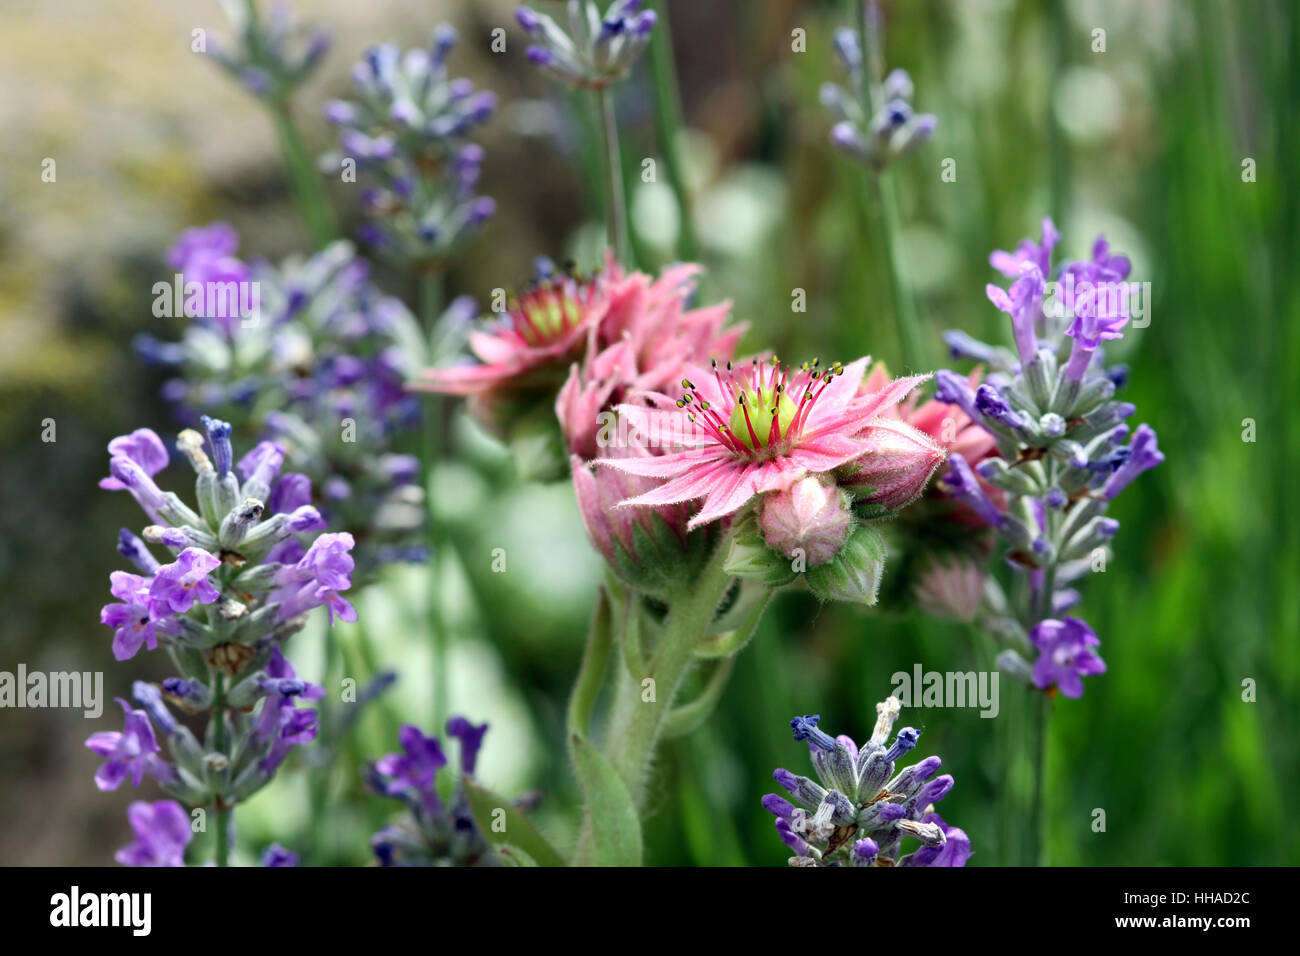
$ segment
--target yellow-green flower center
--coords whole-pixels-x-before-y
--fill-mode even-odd
[[[764,388],[746,389],[739,394],[728,423],[729,430],[738,441],[753,452],[768,447],[769,441],[786,436],[797,412],[797,406],[781,386],[769,386]],[[778,434],[774,436],[771,429],[775,418],[777,422]]]

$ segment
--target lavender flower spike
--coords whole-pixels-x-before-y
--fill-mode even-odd
[[[895,762],[916,747],[921,732],[911,727],[900,729],[891,748],[885,746],[899,712],[899,701],[892,697],[877,706],[878,718],[872,736],[858,748],[849,737],[832,738],[817,728],[819,716],[798,717],[791,721],[796,739],[809,741],[810,758],[821,784],[779,769],[773,776],[788,793],[788,798],[769,793],[762,798],[762,806],[774,815],[777,834],[794,855],[789,860],[791,866],[914,866],[963,865],[969,854],[969,842],[959,830],[953,852],[945,855],[949,831],[934,814],[933,805],[946,797],[954,785],[952,776],[933,777],[942,762],[935,755],[896,771]],[[899,857],[904,838],[920,839],[922,849]]]

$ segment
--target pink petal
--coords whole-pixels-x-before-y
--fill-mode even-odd
[[[883,410],[896,406],[913,388],[932,377],[928,374],[896,378],[884,389],[874,395],[868,396],[852,409],[861,421],[879,415]]]
[[[695,449],[658,456],[631,458],[599,458],[596,463],[635,475],[659,478],[675,478],[697,467],[715,463],[728,461],[729,457],[723,448],[715,448],[700,450]]]
[[[738,469],[732,469],[720,476],[720,480],[708,494],[702,508],[690,521],[687,527],[691,530],[735,512],[754,496],[753,479],[753,465],[744,465]]]

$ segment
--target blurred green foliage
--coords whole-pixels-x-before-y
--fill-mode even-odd
[[[912,278],[933,355],[944,328],[1009,342],[1009,331],[983,294],[991,249],[1011,248],[1051,211],[1065,234],[1057,255],[1081,257],[1101,230],[1154,290],[1150,327],[1130,332],[1116,357],[1133,368],[1125,396],[1157,430],[1168,462],[1136,482],[1111,511],[1123,523],[1108,569],[1084,582],[1079,613],[1097,629],[1108,668],[1077,701],[1055,700],[1048,746],[1048,861],[1061,865],[1300,863],[1300,838],[1280,811],[1299,802],[1300,533],[1293,493],[1300,439],[1297,417],[1300,203],[1300,13],[1289,1],[1072,3],[932,0],[886,4],[886,62],[912,72],[918,108],[941,118],[934,140],[897,171]],[[305,832],[306,792],[290,770],[240,817],[245,862],[271,840],[308,842],[317,862],[366,862],[366,838],[396,807],[361,791],[358,763],[392,749],[397,720],[429,725],[432,658],[422,631],[422,602],[441,600],[452,631],[452,707],[491,723],[480,776],[497,792],[545,791],[537,822],[564,843],[576,799],[563,744],[563,712],[600,574],[566,487],[519,487],[493,443],[462,420],[441,487],[457,558],[434,590],[420,569],[400,568],[362,603],[377,660],[366,661],[350,628],[335,632],[349,675],[392,667],[402,676],[386,707],[369,712],[332,778],[335,820],[324,840]],[[709,271],[700,297],[733,299],[750,348],[847,360],[869,352],[900,371],[885,274],[860,172],[831,151],[816,89],[837,74],[829,36],[849,16],[846,3],[671,3],[697,227]],[[147,291],[162,265],[139,245],[122,251],[110,276],[52,277],[58,309],[4,316],[6,331],[47,322],[65,345],[41,351],[44,373],[0,378],[0,569],[6,601],[2,666],[103,668],[110,693],[124,693],[135,676],[164,677],[160,658],[114,665],[96,612],[105,597],[117,525],[137,521],[129,500],[96,491],[108,438],[142,424],[169,431],[152,373],[143,373],[124,343],[148,322]],[[668,745],[658,761],[646,831],[648,864],[781,864],[787,856],[759,802],[777,766],[803,771],[807,757],[786,726],[793,714],[820,713],[829,729],[865,739],[894,672],[985,667],[965,626],[882,610],[871,613],[783,595],[738,663],[721,704],[702,730]],[[502,204],[494,223],[449,278],[449,290],[480,296],[524,277],[534,254],[593,259],[599,201],[580,101],[554,95],[513,50],[506,58],[468,52],[509,14],[509,4],[448,4],[400,40],[414,46],[443,10],[457,19],[474,79],[501,92],[505,106],[490,135],[484,186]],[[0,861],[103,863],[127,834],[120,808],[134,795],[93,793],[93,761],[79,744],[93,728],[76,714],[0,714],[7,803],[58,805],[61,837],[42,834],[30,815],[0,815]],[[992,723],[971,710],[904,711],[958,782],[940,809],[972,837],[975,866],[1013,861],[1020,820],[1000,827]],[[642,158],[660,156],[645,66],[619,96],[637,253],[647,267],[674,259],[675,210],[661,183],[641,183]],[[297,228],[237,171],[192,210],[237,221],[250,253],[280,254]],[[309,629],[289,648],[302,674],[324,661],[322,629]],[[336,47],[335,78],[363,45],[389,38],[379,32]],[[301,115],[313,147],[328,137],[313,111],[325,88]],[[0,287],[5,310],[38,280],[9,278]],[[1020,689],[1003,681],[1002,712],[1014,721]],[[59,421],[59,443],[40,445],[39,422]],[[22,241],[22,226],[0,219],[5,246]],[[158,246],[174,226],[175,211],[158,213]],[[794,288],[807,290],[807,314],[789,311]],[[355,197],[335,190],[340,209],[355,222]],[[495,547],[510,556],[506,574],[490,571]],[[807,53],[791,52],[793,29],[806,30]],[[940,180],[943,159],[956,160],[956,182]],[[151,197],[160,210],[177,199],[160,187]],[[1106,832],[1093,832],[1094,809],[1106,810]],[[1257,684],[1255,703],[1242,702],[1245,680]],[[1255,182],[1242,181],[1245,159],[1255,160]],[[240,122],[261,121],[247,102]]]

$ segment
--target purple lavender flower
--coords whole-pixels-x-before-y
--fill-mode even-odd
[[[168,464],[169,458],[168,452],[157,434],[148,428],[140,428],[127,435],[115,437],[108,443],[108,450],[113,457],[123,457],[135,462],[146,475],[151,476],[156,474]],[[115,477],[111,476],[100,480],[99,487],[108,490],[124,490],[127,486]]]
[[[315,607],[325,605],[332,624],[336,616],[345,621],[357,620],[355,608],[337,592],[350,588],[354,563],[350,553],[354,545],[353,536],[345,532],[320,535],[297,563],[283,568],[276,576],[276,582],[279,587],[272,599],[280,604],[279,616],[281,620],[287,620]]]
[[[296,707],[296,700],[300,697],[307,700],[318,700],[324,697],[324,688],[297,678],[294,669],[277,647],[272,652],[266,668],[268,679],[262,682],[262,687],[267,693],[257,718],[254,736],[259,746],[270,747],[261,762],[262,770],[269,774],[276,770],[294,746],[310,743],[316,737],[319,726],[318,713],[313,709]]]
[[[251,280],[250,266],[234,256],[239,240],[233,228],[227,224],[218,222],[205,227],[199,227],[185,231],[167,254],[166,261],[181,274],[185,287],[185,314],[216,322],[227,335],[231,335],[240,315],[238,290]],[[234,295],[229,294],[231,289],[237,290]]]
[[[267,514],[290,513],[304,506],[310,505],[312,497],[312,481],[307,475],[299,473],[285,473],[275,482],[267,506]]]
[[[892,162],[910,153],[930,139],[937,128],[938,120],[933,114],[916,114],[911,104],[914,88],[910,75],[903,69],[894,69],[877,85],[874,79],[864,76],[864,60],[856,31],[844,27],[834,32],[833,48],[850,77],[845,87],[829,82],[822,85],[818,97],[832,118],[831,144],[852,159],[881,172]],[[866,85],[872,86],[869,97],[861,95]]]
[[[246,483],[252,483],[268,490],[263,495],[269,495],[269,490],[279,476],[285,457],[285,450],[280,444],[272,441],[262,441],[241,458],[237,466]],[[246,489],[245,494],[250,494]]]
[[[398,734],[403,751],[385,756],[366,767],[364,777],[375,792],[402,800],[410,809],[396,824],[385,827],[372,837],[372,846],[380,865],[497,865],[499,861],[478,829],[468,803],[463,781],[471,776],[487,725],[476,725],[456,715],[448,721],[447,733],[461,740],[461,774],[448,806],[438,796],[437,776],[448,761],[438,738],[425,736],[416,726],[405,725]],[[525,810],[532,804],[525,797],[515,803],[516,810]]]
[[[922,818],[923,822],[936,825],[942,829],[946,841],[943,846],[924,846],[909,855],[900,865],[915,867],[964,867],[972,854],[970,840],[962,829],[950,826],[936,813],[929,813]]]
[[[149,589],[149,599],[159,612],[182,614],[189,611],[195,603],[210,604],[218,599],[219,593],[208,579],[208,575],[221,565],[221,559],[199,548],[190,547],[184,549],[173,563],[162,566],[154,577]]]
[[[976,512],[983,521],[993,527],[1000,528],[1006,524],[1006,518],[999,510],[983,489],[969,465],[961,455],[951,455],[949,459],[949,469],[943,480],[943,485],[953,497],[963,502]]]
[[[261,867],[296,867],[300,861],[298,855],[276,843],[272,843],[263,854],[260,861]]]
[[[116,602],[103,607],[100,620],[114,628],[114,655],[120,660],[157,645],[160,634],[179,652],[176,659],[185,676],[164,679],[161,688],[136,680],[132,689],[141,711],[119,701],[126,714],[124,731],[93,734],[87,748],[105,759],[94,777],[100,789],[116,789],[125,778],[138,785],[146,774],[156,778],[166,793],[192,806],[235,807],[267,784],[291,750],[314,739],[319,728],[316,710],[297,706],[298,699],[320,700],[325,689],[296,677],[279,646],[301,623],[294,618],[320,604],[355,621],[355,611],[336,594],[351,585],[353,539],[349,534],[319,535],[307,550],[297,536],[321,527],[322,517],[312,505],[294,503],[311,496],[306,478],[280,475],[285,453],[279,444],[264,441],[239,462],[243,483],[235,476],[229,424],[203,416],[208,439],[191,429],[182,430],[176,443],[196,474],[197,512],[172,493],[162,494],[145,470],[160,464],[149,439],[141,445],[116,444],[111,465],[114,476],[141,501],[155,521],[142,532],[149,544],[170,549],[174,560],[160,565],[140,538],[126,530],[119,536],[118,549],[145,574],[116,571],[109,577]],[[168,710],[167,701],[191,714],[217,707],[204,743]],[[144,861],[176,854],[150,844],[148,830],[137,827],[138,842],[122,854]],[[295,505],[291,511],[267,516],[261,500],[281,485],[278,503]],[[210,730],[213,719],[223,721],[229,731],[224,741]],[[170,763],[160,756],[160,739],[166,743]],[[222,675],[232,679],[222,696]],[[214,614],[201,606],[219,603]],[[275,558],[292,557],[287,567]],[[256,708],[255,717],[238,718]]]
[[[1060,237],[1050,219],[1044,219],[1041,242],[1025,239],[1013,253],[997,251],[990,258],[991,266],[1016,279],[1008,293],[990,284],[986,293],[999,308],[1011,314],[1020,365],[1008,362],[1009,354],[954,332],[947,336],[955,355],[988,362],[991,372],[975,394],[957,372],[936,372],[936,399],[957,405],[995,437],[998,454],[979,463],[978,474],[1005,496],[1005,507],[995,507],[963,460],[953,455],[944,484],[997,530],[1008,547],[1007,561],[1029,583],[1012,611],[1034,643],[1006,649],[997,659],[1007,672],[1041,688],[1059,687],[1068,697],[1082,694],[1082,674],[1102,672],[1105,666],[1090,647],[1098,641],[1086,624],[1058,616],[1080,599],[1077,589],[1059,589],[1073,578],[1075,565],[1118,533],[1118,522],[1105,516],[1106,504],[1141,472],[1163,461],[1153,429],[1141,425],[1127,446],[1120,444],[1129,432],[1124,420],[1135,412],[1133,404],[1114,400],[1115,391],[1127,377],[1127,368],[1103,368],[1101,344],[1121,337],[1129,318],[1130,260],[1112,253],[1105,237],[1098,237],[1087,260],[1068,261],[1053,270],[1052,255]],[[1055,275],[1052,309],[1042,307],[1046,280]],[[1026,660],[1035,646],[1040,653],[1035,665]],[[986,587],[997,590],[996,580],[989,577]],[[1049,578],[1054,592],[1045,593]]]
[[[160,780],[170,780],[176,771],[157,756],[159,749],[152,726],[143,710],[133,710],[126,701],[116,698],[126,714],[123,732],[96,732],[86,740],[86,747],[106,760],[95,774],[95,783],[101,791],[116,790],[125,779],[130,778],[132,785],[138,787],[146,773]]]
[[[256,4],[225,5],[234,33],[229,47],[210,40],[207,52],[218,65],[241,84],[246,91],[268,102],[285,102],[297,87],[315,70],[330,48],[331,40],[329,32],[292,21],[287,4],[274,3],[262,14]]]
[[[1116,496],[1141,473],[1162,463],[1165,459],[1164,454],[1158,450],[1156,433],[1149,425],[1141,424],[1136,429],[1127,447],[1127,455],[1106,481],[1100,493],[1108,501]]]
[[[453,716],[448,720],[446,729],[447,735],[459,739],[461,751],[461,768],[463,773],[473,775],[476,766],[477,756],[488,728],[488,724],[475,725],[463,716]]]
[[[1052,276],[1051,262],[1053,250],[1060,239],[1060,235],[1050,217],[1042,219],[1041,230],[1041,242],[1036,243],[1031,239],[1023,239],[1014,253],[997,250],[990,255],[989,264],[1008,278],[1016,278],[1022,275],[1023,266],[1027,263],[1033,265],[1042,277]]]
[[[1026,420],[1022,414],[1013,410],[997,388],[987,383],[983,383],[975,390],[975,406],[985,418],[1012,430],[1023,428]]]
[[[1036,357],[1038,346],[1035,331],[1035,324],[1042,307],[1042,297],[1045,286],[1044,274],[1033,263],[1026,261],[1021,266],[1022,271],[1006,292],[994,284],[985,285],[987,297],[998,309],[1009,314],[1012,320],[1013,332],[1022,366],[1028,366]]]
[[[152,803],[137,801],[129,805],[127,816],[135,837],[134,841],[116,852],[115,859],[124,866],[155,867],[184,867],[184,852],[193,835],[189,817],[180,804],[172,800],[162,800]]]
[[[114,456],[110,462],[110,473],[119,488],[127,490],[151,519],[157,523],[160,519],[160,513],[168,506],[161,490],[146,471],[132,459],[121,456]]]
[[[149,595],[151,579],[126,572],[116,571],[110,574],[111,592],[122,603],[106,604],[101,611],[101,622],[115,629],[113,645],[114,658],[119,661],[131,659],[143,645],[152,650],[157,648],[157,635]]]
[[[1092,648],[1101,644],[1095,633],[1083,620],[1067,617],[1063,620],[1049,618],[1038,623],[1030,632],[1029,637],[1034,646],[1039,649],[1040,655],[1033,668],[1033,683],[1039,688],[1046,689],[1055,685],[1066,697],[1077,698],[1083,694],[1082,677],[1105,673],[1106,664]]]
[[[549,16],[523,6],[516,10],[516,21],[536,42],[526,50],[526,58],[550,78],[567,86],[578,88],[603,89],[626,78],[649,41],[658,18],[654,10],[640,10],[642,0],[614,0],[601,16],[599,29],[587,30],[571,36]],[[593,16],[599,12],[594,6],[590,8]]]
[[[129,560],[141,571],[146,575],[151,577],[160,567],[159,563],[149,551],[142,540],[128,529],[122,528],[119,533],[118,553]]]
[[[404,725],[399,732],[399,740],[404,752],[389,754],[376,761],[374,768],[383,780],[383,791],[386,795],[400,798],[417,805],[431,813],[440,812],[442,804],[436,792],[435,781],[438,771],[448,763],[437,737],[426,737],[415,725]]]

